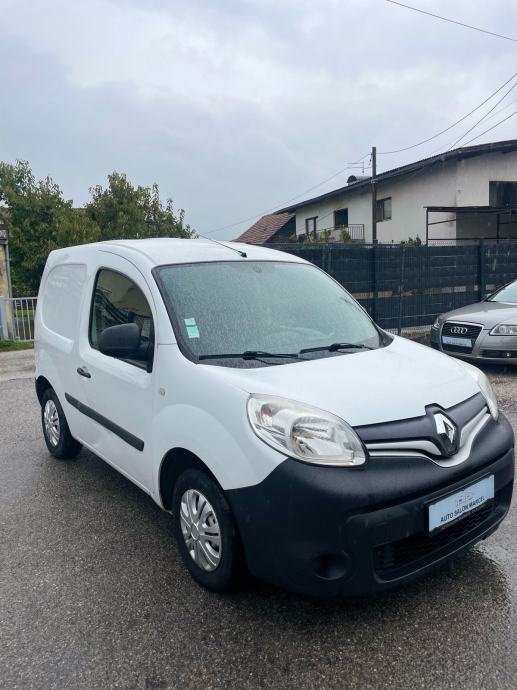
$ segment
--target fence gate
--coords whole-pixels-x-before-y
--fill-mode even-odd
[[[37,297],[4,298],[0,297],[0,338],[5,340],[9,339],[27,342],[34,340],[34,325]]]

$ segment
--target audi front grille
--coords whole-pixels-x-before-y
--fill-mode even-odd
[[[447,351],[467,354],[471,353],[477,338],[482,329],[482,326],[465,323],[453,322],[447,322],[443,325],[441,334],[442,342],[442,349]],[[468,340],[472,341],[470,345],[466,343],[465,345],[445,343],[443,341],[444,336]]]

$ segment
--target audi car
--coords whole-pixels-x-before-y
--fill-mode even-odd
[[[504,286],[490,295],[482,301],[439,315],[431,329],[431,346],[446,353],[471,360],[500,363],[503,359],[507,364],[517,364],[517,280]]]

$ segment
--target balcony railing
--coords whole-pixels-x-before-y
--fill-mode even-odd
[[[331,227],[322,230],[318,230],[318,239],[326,239],[329,241],[334,241],[338,242],[345,241],[364,242],[365,238],[364,229],[364,224],[350,224],[348,225]]]

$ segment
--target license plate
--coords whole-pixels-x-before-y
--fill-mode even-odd
[[[460,491],[429,506],[429,531],[432,531],[460,518],[479,507],[486,502],[494,498],[494,477],[490,476]]]
[[[442,343],[452,345],[464,347],[472,347],[472,343],[471,339],[467,338],[462,338],[450,336],[442,336]]]

